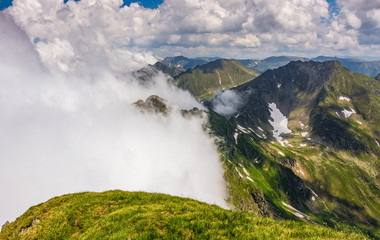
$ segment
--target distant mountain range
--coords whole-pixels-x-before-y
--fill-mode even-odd
[[[186,70],[191,69],[199,65],[199,66],[215,60],[220,59],[219,57],[203,57],[191,58],[187,58],[183,56],[177,56],[175,57],[167,57],[161,61],[161,62],[170,67],[182,68]]]
[[[374,77],[380,73],[380,61],[366,61],[361,59],[353,58],[341,58],[335,57],[321,56],[314,58],[310,58],[290,56],[273,56],[262,60],[254,59],[238,59],[241,63],[250,68],[256,70],[260,72],[264,72],[269,69],[275,69],[285,65],[292,61],[311,61],[309,60],[321,62],[329,60],[334,60],[339,61],[342,65],[350,70],[355,72],[364,74],[370,77]],[[183,68],[187,70],[193,68],[198,65],[202,65],[208,62],[213,61],[220,58],[215,57],[209,58],[205,57],[191,58],[187,58],[183,56],[179,56],[175,57],[168,57],[161,61],[163,63],[171,67],[178,67]]]

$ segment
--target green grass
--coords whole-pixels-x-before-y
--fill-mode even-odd
[[[257,138],[254,133],[248,134],[240,132],[236,143],[233,136],[237,128],[235,119],[228,120],[210,110],[210,127],[215,135],[225,140],[219,143],[219,148],[223,157],[226,168],[227,182],[229,186],[231,202],[237,209],[246,210],[249,205],[253,204],[247,192],[250,187],[262,190],[269,209],[275,219],[294,219],[301,220],[287,210],[281,202],[286,202],[309,216],[311,221],[323,225],[327,224],[332,227],[355,229],[376,239],[380,237],[378,216],[380,207],[378,183],[377,156],[366,152],[359,153],[350,151],[330,148],[312,141],[304,141],[304,137],[297,135],[288,136],[289,141],[296,147],[283,147],[278,143],[271,144],[269,140]],[[316,192],[319,197],[312,198],[311,192],[306,195],[296,189],[294,183],[299,180],[303,181],[306,190],[310,189]],[[236,167],[244,176],[244,172],[241,166],[245,167],[254,182],[249,181],[236,172]],[[308,147],[297,147],[301,141],[307,142]],[[303,169],[304,175],[296,171],[299,167]],[[250,211],[255,212],[257,208],[249,207]],[[285,157],[278,154],[279,150],[284,153]]]
[[[251,80],[260,74],[256,71],[248,68],[236,60],[219,59],[201,66],[198,66],[181,74],[175,78],[175,82],[180,88],[188,90],[197,98],[203,100],[210,100],[214,96],[216,91],[231,88],[247,82]]]
[[[367,239],[363,235],[356,233],[350,233],[345,230],[338,231],[333,229],[306,223],[293,221],[278,221],[268,218],[258,217],[249,213],[223,209],[217,206],[204,203],[189,199],[160,194],[137,192],[109,191],[101,193],[84,193],[70,194],[54,198],[45,203],[32,207],[15,221],[3,229],[0,235],[0,239]],[[36,219],[40,219],[38,223],[32,224]]]

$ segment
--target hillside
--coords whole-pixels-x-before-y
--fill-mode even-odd
[[[365,232],[370,231],[373,237],[379,237],[380,209],[380,149],[379,145],[380,111],[380,83],[372,78],[349,71],[336,61],[321,62],[305,62],[297,61],[277,69],[267,71],[254,80],[233,89],[237,96],[241,96],[244,102],[229,120],[211,111],[210,123],[215,135],[220,138],[219,147],[223,154],[231,182],[238,182],[236,189],[261,189],[269,209],[275,218],[288,219],[294,217],[334,226],[344,223],[357,226]]]
[[[199,99],[208,99],[215,95],[216,91],[237,86],[251,80],[260,74],[256,71],[248,68],[236,60],[219,59],[203,65],[195,67],[194,69],[190,69],[174,78],[177,86],[183,89],[189,90],[193,95]]]
[[[317,239],[366,239],[364,235],[357,233],[349,233],[315,225],[292,221],[278,221],[268,218],[256,217],[246,212],[238,212],[230,210],[226,210],[214,205],[210,205],[193,200],[161,194],[137,192],[109,191],[101,193],[84,193],[70,194],[55,198],[31,208],[14,222],[4,227],[0,234],[0,239],[136,239],[231,239],[242,238],[271,239],[306,239],[310,238]]]

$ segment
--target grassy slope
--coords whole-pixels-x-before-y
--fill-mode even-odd
[[[282,202],[289,204],[307,215],[310,221],[336,228],[351,228],[356,229],[374,238],[380,237],[376,217],[379,206],[379,193],[374,184],[370,184],[365,181],[372,181],[366,172],[359,166],[349,163],[352,159],[340,152],[331,151],[325,147],[312,144],[308,141],[308,147],[282,147],[278,142],[273,144],[269,141],[258,138],[253,132],[245,133],[237,129],[235,119],[228,120],[211,111],[210,120],[211,129],[215,129],[213,133],[221,138],[225,136],[219,143],[219,148],[222,154],[225,165],[226,175],[229,184],[230,196],[229,201],[239,209],[252,211],[257,214],[257,206],[249,208],[252,203],[246,193],[248,189],[261,189],[269,208],[275,218],[284,219],[295,219],[305,221],[305,218],[299,218],[295,216],[293,211],[285,206]],[[302,136],[295,136],[295,139],[287,138],[294,145],[304,142]],[[238,132],[236,143],[233,135]],[[347,164],[341,163],[342,159],[346,159]],[[312,191],[316,192],[318,196],[313,195]],[[304,174],[296,171],[302,170]],[[285,156],[280,155],[280,150]],[[253,182],[248,179],[249,176]]]
[[[293,221],[278,221],[268,218],[256,217],[248,213],[222,209],[214,205],[210,205],[193,200],[161,194],[154,194],[137,192],[109,191],[101,193],[84,193],[70,194],[54,198],[45,203],[32,207],[14,222],[7,226],[0,234],[0,239],[124,239],[128,238],[139,239],[221,239],[247,238],[252,239],[311,239],[365,239],[364,235],[336,231],[325,227]]]
[[[244,83],[258,76],[260,74],[256,71],[248,68],[239,62],[235,60],[230,60],[220,59],[195,68],[187,71],[180,75],[175,78],[177,85],[181,88],[189,90],[194,96],[200,99],[209,99],[214,96],[214,92],[218,90],[226,89],[231,88]]]

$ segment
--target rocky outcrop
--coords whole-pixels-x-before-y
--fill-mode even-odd
[[[148,112],[152,113],[159,114],[167,115],[171,110],[171,108],[166,104],[166,100],[158,96],[154,95],[148,97],[145,102],[142,100],[138,100],[137,102],[133,103],[134,106],[138,108],[143,112]]]
[[[270,211],[268,209],[267,203],[264,196],[262,189],[258,188],[250,188],[249,191],[252,197],[257,205],[260,215],[270,217],[271,215]]]

